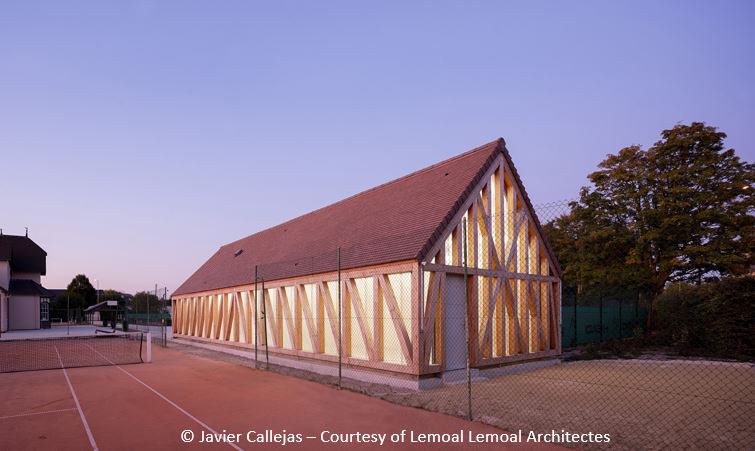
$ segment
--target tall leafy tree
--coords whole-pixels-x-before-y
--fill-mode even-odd
[[[131,305],[134,313],[147,313],[148,310],[151,313],[159,312],[161,310],[162,304],[158,296],[152,293],[142,291],[136,293],[131,301]]]
[[[85,308],[96,303],[97,295],[96,290],[92,285],[86,275],[79,274],[70,282],[67,288],[68,295],[70,296],[71,302],[71,308]],[[75,299],[76,305],[73,304]]]
[[[668,283],[676,281],[699,282],[706,277],[742,274],[748,272],[754,258],[755,205],[752,193],[755,182],[755,165],[741,160],[732,149],[726,149],[724,145],[725,133],[698,121],[687,125],[678,125],[661,133],[661,139],[646,151],[638,146],[626,147],[614,155],[610,154],[589,177],[592,186],[583,188],[578,202],[573,203],[571,212],[548,225],[547,230],[556,249],[567,280],[579,285],[612,284],[630,285],[646,289],[653,296],[659,294]]]
[[[122,293],[111,289],[101,290],[100,297],[101,301],[117,301],[121,305],[124,301],[124,297]]]

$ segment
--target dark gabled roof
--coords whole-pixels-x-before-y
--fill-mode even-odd
[[[502,138],[452,158],[358,194],[284,223],[223,246],[172,294],[179,295],[253,283],[255,279],[255,266],[259,264],[259,273],[266,281],[337,270],[337,248],[341,247],[341,269],[345,269],[408,260],[422,259],[495,160],[499,153],[503,154],[513,171],[513,166]],[[531,207],[525,193],[525,202]]]
[[[85,314],[86,313],[98,311],[122,311],[123,309],[122,302],[117,306],[112,306],[108,305],[109,300],[105,300],[90,306],[84,309]]]
[[[46,289],[36,282],[32,280],[20,279],[11,279],[9,287],[9,292],[10,296],[30,296],[51,297],[51,293]]]
[[[38,273],[42,275],[46,275],[46,258],[47,254],[42,248],[29,238],[25,236],[5,235],[0,235],[0,261],[9,261],[12,270],[18,272]]]
[[[66,294],[67,290],[65,289],[48,289],[48,291],[53,299],[56,299]]]

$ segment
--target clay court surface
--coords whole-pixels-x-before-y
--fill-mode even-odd
[[[129,365],[62,369],[0,374],[0,450],[81,450],[97,448],[103,450],[178,449],[237,449],[280,448],[280,444],[261,445],[244,442],[243,437],[248,430],[301,433],[305,436],[318,436],[325,430],[344,433],[363,432],[394,433],[404,429],[430,433],[446,433],[461,430],[501,434],[501,430],[446,415],[394,404],[378,399],[312,382],[188,354],[178,350],[153,347],[153,363]],[[300,444],[289,444],[284,449],[466,449],[506,449],[507,445],[455,444],[386,444],[381,447],[375,444],[325,445],[319,439],[306,439]],[[180,433],[190,428],[198,438],[203,432],[227,432],[242,433],[242,441],[235,445],[212,443],[182,443]]]

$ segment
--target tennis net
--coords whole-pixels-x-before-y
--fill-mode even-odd
[[[122,334],[32,339],[6,340],[0,341],[0,373],[54,369],[143,363],[142,352],[142,344],[144,340],[144,334],[139,333]]]

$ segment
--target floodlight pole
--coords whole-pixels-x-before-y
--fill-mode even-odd
[[[70,335],[70,295],[71,294],[67,293],[67,335]]]

